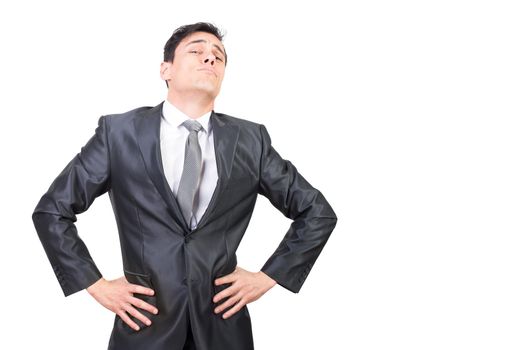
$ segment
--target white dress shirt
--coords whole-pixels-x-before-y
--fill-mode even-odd
[[[191,119],[166,100],[163,104],[162,114],[163,114],[160,127],[160,143],[163,168],[167,181],[171,189],[176,196],[181,178],[184,164],[185,146],[189,132],[182,124],[186,119]],[[194,120],[198,121],[202,125],[203,129],[198,134],[198,140],[202,153],[202,173],[198,192],[196,213],[193,213],[191,221],[191,229],[195,228],[202,217],[208,206],[216,186],[218,178],[213,138],[213,132],[210,121],[211,111]]]

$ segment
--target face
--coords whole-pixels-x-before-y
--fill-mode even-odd
[[[218,95],[225,72],[225,51],[223,46],[219,39],[210,33],[202,32],[196,32],[183,39],[176,48],[173,62],[162,62],[161,69],[161,78],[168,81],[169,89],[182,94],[189,93],[204,93],[213,99]]]

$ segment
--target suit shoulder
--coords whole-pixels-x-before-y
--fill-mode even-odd
[[[150,110],[155,107],[147,106],[142,106],[144,107],[139,107],[125,112],[119,113],[108,114],[104,115],[105,118],[110,119],[112,120],[110,121],[116,121],[120,119],[132,119],[137,116],[141,115],[145,112],[149,111]]]
[[[140,107],[121,113],[107,114],[101,117],[105,119],[107,124],[113,131],[126,130],[133,128],[136,120],[145,117],[151,116],[161,112],[161,104],[154,107],[148,106]]]
[[[219,120],[225,123],[238,126],[242,128],[244,128],[252,130],[257,130],[260,128],[261,124],[245,119],[231,116],[223,113],[218,113],[214,112],[214,113]]]

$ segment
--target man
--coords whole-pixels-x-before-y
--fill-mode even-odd
[[[246,304],[255,301],[277,283],[297,294],[336,224],[336,216],[322,194],[308,183],[290,162],[282,159],[272,147],[269,135],[263,125],[214,112],[214,102],[220,90],[227,60],[220,31],[209,23],[197,23],[178,28],[166,43],[159,73],[168,86],[167,100],[155,107],[143,107],[122,114],[102,116],[94,135],[58,176],[39,202],[32,216],[36,229],[65,295],[85,289],[101,304],[116,314],[113,330],[109,344],[110,349],[148,349],[253,350],[251,323]],[[76,215],[87,210],[94,200],[105,192],[109,193],[118,226],[125,276],[112,281],[104,280],[74,226]],[[252,273],[237,266],[236,250],[247,227],[259,192],[267,197],[276,208],[293,221],[281,243],[259,272]]]

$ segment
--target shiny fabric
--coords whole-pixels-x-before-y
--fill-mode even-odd
[[[183,124],[189,131],[185,147],[185,153],[183,171],[181,176],[180,185],[176,196],[178,204],[189,227],[193,229],[196,227],[196,221],[193,228],[191,224],[194,219],[195,207],[195,201],[199,200],[194,196],[197,194],[202,170],[202,154],[200,146],[198,142],[198,132],[203,128],[197,121],[191,120],[186,120]]]
[[[159,133],[162,106],[144,107],[123,114],[102,116],[94,135],[57,177],[37,205],[32,216],[35,227],[63,291],[66,296],[88,287],[102,276],[77,232],[75,224],[78,214],[86,211],[97,197],[108,191],[118,227],[125,276],[130,282],[152,287],[156,293],[153,297],[135,295],[157,306],[159,315],[151,315],[144,311],[153,323],[137,332],[131,329],[116,315],[108,349],[118,350],[180,350],[188,347],[203,350],[253,350],[253,341],[250,316],[246,306],[227,320],[214,313],[213,296],[229,285],[214,286],[214,279],[232,272],[237,265],[236,250],[247,228],[258,194],[266,196],[276,208],[293,221],[283,240],[261,269],[285,288],[297,294],[336,224],[335,214],[323,195],[306,181],[289,161],[282,159],[271,145],[270,138],[264,126],[218,113],[212,113],[211,120],[215,134],[214,140],[219,178],[211,202],[195,230],[189,231],[162,169],[159,141]]]

